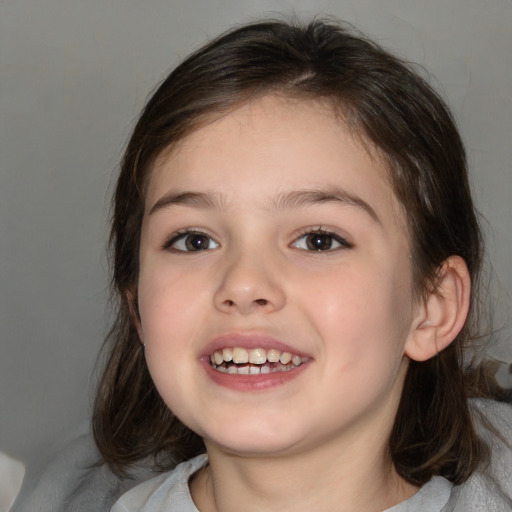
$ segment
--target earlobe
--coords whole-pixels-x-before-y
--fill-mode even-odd
[[[469,310],[471,283],[470,276],[465,262],[460,256],[451,256],[441,266],[435,290],[429,293],[419,306],[417,316],[412,326],[411,332],[405,347],[405,354],[411,359],[418,361],[424,361],[430,359],[449,345],[455,338],[463,327]]]
[[[129,308],[130,312],[131,319],[135,327],[140,341],[143,346],[145,345],[142,327],[137,305],[137,294],[135,289],[129,288],[125,293]]]

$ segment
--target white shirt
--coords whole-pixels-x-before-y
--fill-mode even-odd
[[[188,483],[190,477],[206,464],[208,460],[205,453],[180,464],[172,471],[158,476],[133,488],[122,496],[112,507],[111,512],[199,512],[194,503],[191,496]],[[448,501],[452,487],[451,483],[442,477],[434,477],[413,496],[407,500],[383,512],[442,512]]]

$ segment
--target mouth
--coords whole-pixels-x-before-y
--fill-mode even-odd
[[[227,347],[214,351],[210,356],[210,367],[219,372],[234,375],[255,375],[284,372],[296,369],[309,359],[290,352],[280,350],[276,348],[267,349],[259,348],[248,349],[241,347]]]

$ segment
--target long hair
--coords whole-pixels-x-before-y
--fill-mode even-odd
[[[269,20],[233,29],[191,55],[166,78],[145,106],[124,154],[113,202],[111,241],[114,293],[117,298],[117,317],[106,344],[110,354],[98,389],[93,420],[95,439],[105,461],[116,471],[122,472],[139,459],[151,456],[162,469],[205,450],[200,438],[181,423],[164,404],[151,381],[131,315],[137,313],[138,252],[146,188],[156,158],[199,127],[257,97],[273,93],[295,98],[326,101],[355,135],[376,151],[386,164],[390,183],[406,214],[413,266],[413,282],[418,298],[435,289],[437,272],[445,259],[455,254],[464,258],[472,279],[472,294],[476,293],[482,258],[481,235],[470,192],[464,147],[450,112],[440,97],[411,67],[345,25],[318,20],[306,25]],[[398,473],[409,482],[421,485],[437,473],[458,484],[468,478],[486,454],[485,447],[476,434],[469,406],[464,352],[474,332],[475,324],[471,311],[465,326],[450,346],[426,362],[410,362],[401,401],[389,443],[389,452]]]

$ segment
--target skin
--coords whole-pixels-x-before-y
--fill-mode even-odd
[[[175,150],[158,158],[148,186],[141,238],[138,290],[139,333],[151,375],[161,396],[175,414],[204,439],[211,463],[190,482],[192,496],[201,512],[239,510],[241,502],[246,510],[382,510],[406,499],[417,490],[397,476],[385,450],[397,409],[409,358],[427,359],[452,336],[452,331],[442,337],[432,330],[427,316],[444,311],[436,299],[432,310],[414,301],[409,246],[403,213],[389,185],[383,163],[365,149],[321,104],[268,96],[241,107],[186,137]],[[214,382],[201,359],[207,346],[223,335],[247,340],[254,336],[277,339],[308,359],[299,373],[283,382],[276,380],[263,388],[236,389]],[[338,198],[318,202],[281,200],[299,191],[335,191]],[[189,231],[199,231],[209,250],[186,251]],[[310,250],[306,242],[321,229],[322,240],[333,243],[329,250]],[[177,193],[206,194],[207,200],[176,200]]]

